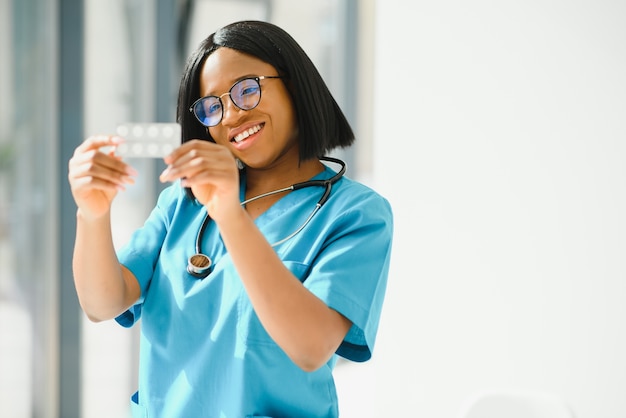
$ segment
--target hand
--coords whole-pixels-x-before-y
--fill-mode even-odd
[[[78,146],[69,162],[69,171],[68,178],[74,199],[82,215],[90,219],[100,218],[109,212],[113,200],[119,190],[124,190],[126,184],[132,184],[137,173],[134,169],[122,161],[121,157],[114,155],[114,149],[108,153],[101,152],[99,148],[107,146],[115,146],[123,142],[122,138],[115,136],[92,136],[85,140],[82,144]]]
[[[239,175],[236,160],[227,148],[209,141],[201,140],[190,140],[163,159],[168,166],[159,177],[162,182],[180,180],[183,187],[190,187],[197,200],[206,207],[211,217],[218,222],[225,215],[235,207],[240,208],[239,193]]]

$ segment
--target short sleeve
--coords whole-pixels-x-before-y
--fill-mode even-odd
[[[387,284],[393,233],[393,217],[391,207],[388,201],[368,189],[368,192],[351,199],[351,204],[337,216],[328,232],[329,240],[316,259],[309,275],[304,284],[330,307],[336,310],[352,321],[353,325],[338,350],[337,354],[353,361],[362,362],[370,359],[374,347]]]
[[[156,205],[142,227],[138,229],[132,234],[130,239],[117,253],[119,262],[131,271],[140,285],[141,295],[136,304],[118,316],[116,320],[121,326],[130,327],[141,317],[141,307],[146,293],[150,285],[162,246],[170,224],[171,214],[176,204],[180,188],[173,185],[163,191],[160,195]]]

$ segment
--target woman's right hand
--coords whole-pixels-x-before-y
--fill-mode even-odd
[[[108,153],[101,152],[99,148],[109,146],[115,147],[124,141],[121,137],[105,135],[88,137],[82,144],[78,146],[69,162],[69,172],[68,177],[73,197],[82,215],[89,219],[97,219],[109,213],[112,202],[118,191],[125,189],[125,185],[134,183],[134,177],[138,174],[133,168],[122,161],[121,157],[115,155],[113,150]]]

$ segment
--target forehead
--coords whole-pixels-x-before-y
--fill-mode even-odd
[[[246,76],[277,75],[277,73],[273,66],[255,57],[240,52],[230,48],[222,47],[208,56],[203,65],[200,76],[200,87],[203,95],[217,93],[225,91],[231,87],[233,83]]]

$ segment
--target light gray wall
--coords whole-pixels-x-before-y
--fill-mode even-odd
[[[610,418],[626,416],[626,198],[626,44],[626,3],[607,0],[453,1],[416,1],[386,0],[377,2],[376,22],[375,157],[375,179],[379,190],[391,200],[396,216],[396,236],[393,263],[378,345],[371,366],[377,382],[362,384],[364,399],[371,416],[455,417],[465,397],[483,389],[496,388],[547,391],[563,396],[582,418]]]

